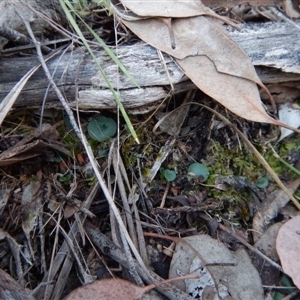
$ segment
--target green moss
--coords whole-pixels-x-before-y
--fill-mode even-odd
[[[144,177],[148,177],[150,174],[151,170],[148,168],[144,168],[142,172],[142,174]]]
[[[265,171],[261,164],[259,163],[254,155],[246,150],[239,150],[228,149],[216,142],[212,146],[207,156],[208,158],[203,162],[207,165],[211,175],[208,179],[207,184],[214,184],[215,178],[218,176],[228,176],[232,175],[239,176],[245,176],[251,181],[255,180],[261,176],[265,175]]]
[[[269,149],[268,148],[265,152],[264,156],[267,161],[274,171],[279,175],[286,175],[290,177],[290,179],[294,179],[299,178],[299,175],[298,175],[281,162],[279,159],[274,156],[273,152]],[[299,152],[300,152],[300,147],[299,149],[300,141],[300,136],[298,135],[293,135],[290,137],[285,139],[279,144],[274,147],[274,149],[280,157],[282,159],[286,161],[288,160],[289,152],[290,150],[294,149]]]
[[[155,160],[160,147],[156,147],[156,143],[152,139],[156,137],[150,134],[149,135],[150,128],[145,127],[141,127],[136,130],[140,143],[139,146],[131,135],[125,136],[121,136],[121,141],[122,145],[121,150],[122,156],[126,167],[132,169],[133,172],[138,172],[137,159],[141,160],[140,161],[140,168],[145,169],[151,169]]]
[[[171,169],[177,170],[177,164],[173,161],[172,161],[168,163],[168,168]]]
[[[222,176],[246,176],[250,182],[253,182],[266,174],[266,171],[253,154],[248,152],[247,149],[229,149],[216,142],[212,145],[208,155],[207,154],[208,159],[204,162],[208,167],[210,175],[207,181],[207,185],[214,185],[217,177]],[[221,201],[230,200],[232,203],[233,209],[236,204],[244,202],[252,198],[246,190],[235,191],[231,186],[227,185],[227,190],[225,191],[215,188],[209,188],[208,191],[209,196]]]
[[[163,153],[159,152],[156,157],[159,161],[163,156]]]
[[[237,176],[245,176],[250,183],[255,183],[257,179],[265,176],[269,177],[269,176],[265,169],[251,151],[245,148],[241,149],[229,149],[216,142],[211,144],[207,154],[207,159],[202,162],[207,165],[211,175],[210,176],[207,181],[207,185],[214,185],[216,179],[220,176],[228,176],[232,175]],[[220,190],[216,188],[208,188],[208,196],[219,200],[223,203],[227,203],[227,212],[232,211],[235,215],[238,210],[238,216],[242,219],[247,222],[250,217],[247,202],[252,200],[251,194],[247,190],[243,189],[237,191],[227,184],[227,191]],[[270,148],[265,146],[266,147],[257,147],[257,148],[275,172],[279,175],[284,175],[292,179],[300,177],[296,174],[276,158]],[[299,151],[300,140],[300,136],[294,136],[285,140],[274,148],[282,159],[287,160],[290,149],[295,149]],[[300,190],[297,195],[300,196]]]

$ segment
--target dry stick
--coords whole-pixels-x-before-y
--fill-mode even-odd
[[[1,51],[1,55],[5,56],[12,53],[17,53],[21,52],[21,51],[30,49],[35,48],[35,45],[33,44],[29,45],[19,46],[16,46],[12,48],[5,49]],[[71,38],[61,38],[63,39],[58,39],[50,41],[44,42],[41,44],[46,46],[49,45],[60,44],[65,43],[71,40],[69,39]]]
[[[235,265],[231,263],[225,263],[221,262],[217,263],[216,262],[212,263],[207,263],[203,256],[188,242],[186,241],[182,238],[175,237],[163,235],[155,233],[152,233],[144,232],[144,235],[147,236],[161,238],[170,240],[173,242],[178,243],[182,243],[192,250],[194,252],[195,256],[197,256],[202,263],[202,266],[206,268],[209,272],[210,275],[213,280],[218,295],[220,294],[219,291],[219,286],[217,281],[214,275],[213,271],[210,267],[210,265]]]
[[[119,227],[115,217],[112,211],[112,209],[110,206],[109,210],[110,224],[112,240],[116,245],[120,246],[120,235],[119,230],[120,232],[120,227]],[[113,195],[111,179],[111,175],[110,172],[112,168],[112,154],[114,150],[115,144],[115,142],[112,142],[110,146],[108,157],[107,166],[107,183],[110,194]]]
[[[126,184],[128,191],[129,189],[129,193],[128,197],[129,203],[132,203],[133,211],[135,215],[135,228],[137,236],[137,243],[139,251],[140,254],[142,258],[146,265],[149,265],[145,241],[143,234],[143,230],[140,223],[140,220],[138,212],[134,198],[136,187],[134,184],[132,188],[131,185],[130,185],[125,166],[121,156],[118,156],[118,165],[120,172],[120,176]],[[117,149],[114,148],[113,154],[113,158],[117,155],[116,153]]]
[[[47,274],[46,272],[41,282],[46,281],[46,283],[51,282],[58,271],[59,268],[66,256],[67,255],[62,255],[60,256],[61,260],[59,258],[58,260],[58,255],[55,256],[55,249],[57,248],[59,236],[59,226],[56,225],[53,231],[55,230],[54,240],[51,253],[50,264]],[[38,286],[32,293],[32,295],[35,295],[35,292],[38,293],[43,293],[43,299],[47,300],[50,299],[52,292],[53,292],[52,285],[46,284],[44,292],[43,290],[39,291]],[[61,221],[62,215],[62,206],[60,206],[58,211],[57,220]],[[65,245],[64,253],[66,254],[68,250],[68,245],[66,241],[64,241],[64,242],[60,249],[61,251]],[[69,232],[69,235],[73,228],[77,233],[78,228],[74,226],[73,227]],[[71,260],[73,263],[73,257],[68,255],[66,259],[67,259]],[[66,260],[64,260],[64,265],[66,264]],[[65,270],[64,266],[61,270]],[[52,235],[52,233],[49,234]],[[63,251],[60,252],[63,253]]]
[[[55,275],[60,269],[65,270],[70,270],[72,266],[73,261],[73,257],[68,254],[69,248],[67,243],[65,239],[55,258],[51,260],[51,265],[48,271],[44,276],[42,281],[38,287],[33,291],[32,295],[37,299],[41,299],[42,288],[45,286],[45,280],[47,285],[45,294],[45,296],[49,287],[48,283],[53,279]],[[97,182],[93,187],[83,205],[83,207],[88,209],[90,206],[99,188],[99,184]],[[76,221],[72,226],[70,230],[68,236],[72,239],[77,236],[78,228],[78,224]],[[61,284],[58,290],[61,290]],[[63,262],[63,267],[60,267]],[[58,288],[55,287],[56,292]],[[59,230],[58,226],[56,230]],[[84,221],[84,218],[81,219]],[[64,279],[65,282],[65,278]]]
[[[47,269],[46,261],[45,248],[45,235],[43,227],[43,220],[41,214],[41,212],[38,218],[39,235],[40,243],[41,261],[41,272],[42,274],[46,273]]]
[[[112,197],[109,192],[104,180],[99,170],[92,150],[84,134],[82,133],[81,128],[79,128],[75,120],[73,113],[65,99],[55,83],[43,58],[40,47],[40,43],[36,41],[36,40],[28,22],[23,19],[24,24],[36,46],[38,57],[39,60],[49,81],[54,89],[57,96],[69,117],[70,121],[77,136],[84,146],[89,159],[99,183],[104,194],[115,216],[120,227],[120,231],[124,234],[127,241],[139,264],[143,267],[145,272],[150,276],[149,272],[133,243],[127,231],[120,214],[116,206]]]
[[[65,36],[69,40],[75,40],[77,44],[83,45],[82,44],[82,43],[77,35],[74,34],[69,31],[49,17],[33,8],[27,1],[22,0],[21,3],[13,3],[17,5],[18,5],[21,10],[23,5],[27,6],[30,10],[31,10],[38,16],[43,20],[47,22],[54,30]],[[91,42],[93,44],[97,44],[95,43]]]
[[[122,175],[119,171],[118,166],[118,161],[119,159],[117,157],[116,148],[113,149],[112,157],[113,165],[115,173],[116,175],[118,172],[118,176],[116,176],[116,178],[123,205],[123,206],[125,210],[125,215],[127,222],[127,223],[131,237],[136,248],[138,248],[137,236],[136,233],[133,222],[132,215],[130,212],[130,209],[127,197]],[[121,232],[121,239],[123,244],[123,248],[129,264],[129,272],[135,281],[137,285],[142,286],[143,284],[142,280],[141,279],[134,266],[133,259],[132,255],[128,246],[128,245],[124,239],[124,236]]]
[[[23,34],[10,28],[3,24],[0,27],[0,36],[4,37],[10,41],[11,41],[19,45],[27,45],[32,44],[32,40]],[[52,50],[51,48],[42,45],[41,47],[42,51],[46,54],[48,54],[53,51]]]
[[[146,248],[146,244],[145,239],[143,234],[143,230],[140,218],[140,215],[137,206],[137,204],[134,198],[134,193],[137,186],[135,184],[134,187],[131,189],[130,196],[132,200],[132,205],[135,218],[136,230],[138,238],[139,248],[141,255],[146,265],[149,265],[149,261],[147,252]]]
[[[3,236],[5,236],[11,251],[14,257],[14,263],[15,261],[17,275],[18,281],[22,287],[25,287],[24,274],[22,269],[22,265],[20,257],[21,252],[20,247],[13,237],[11,237],[8,233],[0,232],[0,233],[1,237],[3,233]]]
[[[115,171],[116,177],[115,181],[117,182],[121,196],[123,204],[125,208],[125,215],[130,234],[134,244],[137,249],[137,245],[138,246],[136,233],[134,229],[134,225],[133,223],[132,216],[130,212],[128,201],[126,194],[124,183],[123,181],[124,177],[119,167],[120,161],[120,157],[115,146],[115,140],[111,145],[109,155],[111,158],[107,167],[109,173],[111,161]],[[124,236],[121,231],[119,225],[116,229],[113,225],[112,230],[118,229],[118,235],[112,238],[116,239],[120,236],[123,246],[123,250],[128,262],[129,272],[134,280],[139,286],[143,286],[143,282],[138,273],[134,265],[134,261],[131,253],[127,243]],[[111,216],[111,223],[114,224],[116,219],[112,213]],[[114,194],[116,189],[116,185],[114,185]],[[118,128],[118,138],[119,136],[119,126]],[[130,189],[128,181],[127,187]],[[108,173],[108,179],[110,176]],[[111,184],[108,186],[111,187]],[[112,194],[111,189],[110,192]]]
[[[237,265],[234,263],[215,262],[211,263],[206,262],[206,261],[202,255],[188,242],[186,241],[182,238],[171,236],[165,235],[149,232],[144,232],[144,235],[147,236],[154,237],[171,240],[173,242],[178,243],[182,243],[192,250],[194,253],[199,259],[203,264],[203,267],[209,268],[210,265],[233,266]],[[218,283],[214,279],[216,288],[217,288]],[[212,275],[214,274],[211,274],[212,278],[213,277]],[[212,273],[211,269],[210,272],[211,273]]]
[[[299,297],[300,293],[300,291],[298,290],[297,290],[292,293],[288,295],[281,299],[284,300],[293,300],[300,299],[296,297]]]
[[[119,169],[119,164],[117,156],[118,156],[116,152],[117,152],[115,146],[112,155],[112,157],[113,167],[116,175],[117,171],[119,173],[116,179],[123,205],[127,222],[127,227],[129,228],[129,232],[134,244],[136,248],[138,248],[138,244],[137,237],[131,212],[128,201],[128,198],[126,194],[126,190],[123,179],[122,173],[118,171]]]
[[[265,260],[274,267],[280,271],[283,272],[283,271],[280,265],[279,265],[261,252],[257,249],[251,245],[246,241],[230,230],[230,229],[223,225],[219,223],[218,226],[221,229],[225,231],[231,235],[235,238],[250,250],[254,252],[258,255]],[[208,221],[210,218],[205,214],[200,213],[200,217]]]
[[[50,83],[48,83],[48,85],[44,94],[44,96],[42,102],[40,117],[40,123],[39,125],[41,129],[43,123],[43,119],[44,111],[48,94],[50,87]],[[54,77],[54,75],[58,67],[60,61],[65,54],[69,49],[71,45],[69,44],[60,56],[54,69],[52,73],[52,77]]]
[[[85,272],[84,267],[81,262],[79,257],[74,247],[72,239],[71,239],[62,227],[57,224],[60,228],[60,231],[64,237],[77,263],[77,266],[80,274],[81,274],[85,284],[92,282],[95,278],[95,277],[90,275]],[[49,218],[50,217],[56,224],[57,222],[53,217],[52,215],[48,214]],[[74,239],[75,241],[75,238]]]
[[[161,202],[160,206],[158,207],[162,208],[164,207],[168,192],[169,192],[170,184],[170,182],[168,181],[166,186],[165,189]]]
[[[56,299],[60,299],[62,294],[68,278],[69,278],[70,272],[73,265],[74,259],[75,258],[79,272],[82,276],[82,278],[83,284],[90,283],[95,280],[96,277],[90,275],[85,272],[81,262],[79,258],[73,245],[72,240],[73,240],[77,241],[75,235],[70,234],[68,235],[61,226],[58,226],[60,231],[63,235],[65,238],[64,242],[67,242],[68,247],[71,251],[73,255],[67,255],[70,253],[66,252],[66,255],[64,262],[56,281],[55,286],[53,290],[51,295],[51,299],[55,300]],[[55,222],[57,222],[53,217],[51,214],[50,217]]]
[[[85,221],[85,227],[86,231],[90,239],[101,252],[107,255],[114,260],[123,266],[127,268],[129,267],[127,259],[122,250],[111,241],[103,234],[102,234],[100,230],[92,225],[89,221]],[[168,297],[172,300],[190,300],[194,299],[194,298],[172,285],[165,285],[163,290],[159,288],[159,291]],[[157,275],[157,274],[150,270],[150,277],[145,276],[144,270],[139,265],[136,261],[135,265],[138,272],[149,285],[154,282],[164,280]]]

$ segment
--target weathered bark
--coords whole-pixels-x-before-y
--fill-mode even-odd
[[[227,1],[221,0],[202,0],[202,3],[209,7],[213,8],[218,7],[224,7],[222,6],[229,7],[233,7],[237,5],[242,4],[246,2],[253,6],[262,5],[266,5],[279,4],[283,1],[281,0],[250,0],[246,1],[242,0],[225,0]]]
[[[53,30],[48,21],[37,14],[40,13],[51,20],[59,24],[65,24],[65,17],[62,11],[58,0],[53,0],[41,1],[35,0],[0,0],[0,51],[4,46],[8,42],[6,34],[2,32],[14,30],[21,34],[28,35],[26,28],[25,28],[23,19],[28,21],[36,37],[39,39],[45,36],[45,33]],[[14,41],[17,43],[19,41]]]
[[[119,73],[115,64],[103,50],[95,51],[96,57],[103,68],[114,88],[119,90],[120,96],[125,107],[133,112],[145,112],[154,108],[170,91],[170,79],[174,86],[175,93],[193,88],[194,86],[170,57],[165,55],[165,62],[169,73],[169,77],[155,49],[142,43],[129,46],[120,46],[116,52],[122,62],[135,79],[140,88],[136,87],[123,73]],[[244,24],[240,32],[228,27],[229,33],[251,58],[261,79],[265,84],[274,83],[292,82],[297,89],[300,85],[300,33],[298,29],[289,24],[280,22],[270,22],[257,24]],[[78,48],[73,52],[68,52],[62,56],[58,55],[47,64],[57,84],[61,89],[71,105],[75,106],[75,81],[78,85],[78,103],[80,109],[104,109],[116,107],[112,95],[91,57],[82,49]],[[2,58],[0,68],[0,99],[4,98],[20,78],[32,67],[38,63],[36,56],[20,58]],[[48,83],[41,67],[31,78],[20,95],[14,107],[27,107],[40,106],[46,90]],[[60,106],[51,87],[46,98],[48,106]]]

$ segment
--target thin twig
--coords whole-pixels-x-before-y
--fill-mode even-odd
[[[170,186],[170,182],[168,181],[166,186],[165,189],[161,202],[160,206],[158,207],[163,208],[165,206],[165,202],[169,191]]]
[[[30,39],[26,36],[19,32],[14,30],[3,24],[0,27],[0,36],[4,37],[10,41],[11,41],[19,45],[27,45],[32,44],[32,40]],[[42,53],[49,54],[52,50],[52,49],[42,44],[41,49],[44,52]]]
[[[246,241],[230,230],[230,229],[223,225],[219,223],[218,222],[218,227],[223,230],[227,232],[250,250],[258,255],[274,267],[280,271],[283,272],[283,271],[280,265],[279,265],[261,252],[257,249],[251,245]],[[208,221],[209,219],[209,217],[205,214],[200,213],[199,216],[204,219]]]
[[[36,41],[36,40],[28,22],[28,21],[22,19],[28,31],[31,38],[35,43],[39,60],[50,83],[62,105],[67,113],[75,133],[79,139],[82,143],[85,149],[98,181],[107,200],[116,218],[120,228],[123,232],[130,247],[140,265],[144,268],[145,272],[149,273],[144,263],[132,241],[127,231],[120,214],[109,191],[101,174],[99,170],[98,165],[95,158],[92,150],[85,136],[82,131],[78,126],[75,120],[74,115],[70,107],[55,83],[43,58],[40,47],[40,43]]]
[[[36,299],[50,299],[45,296],[48,292],[51,293],[49,284],[46,286],[46,290],[44,293],[43,292],[45,284],[45,282],[51,282],[57,273],[60,269],[64,269],[66,265],[66,257],[71,258],[71,256],[68,256],[68,250],[69,246],[65,240],[57,252],[55,259],[54,256],[54,250],[56,247],[57,242],[54,243],[52,256],[51,263],[48,272],[44,276],[41,283],[39,285],[34,291],[33,295],[34,295]],[[83,205],[84,208],[88,209],[90,206],[99,188],[99,184],[97,182],[92,188],[90,192]],[[68,234],[72,241],[77,235],[78,231],[78,223],[74,222]],[[59,220],[61,219],[62,209],[59,210],[59,215],[57,219]],[[56,231],[59,232],[59,227],[56,225]],[[84,221],[85,218],[84,214],[81,219]],[[61,266],[64,262],[64,266],[62,268]],[[70,264],[70,260],[68,260],[69,266]],[[42,292],[44,294],[42,297]],[[57,290],[56,288],[53,289]],[[57,284],[57,279],[56,282]]]
[[[106,252],[111,258],[126,268],[129,268],[128,262],[126,257],[120,248],[110,241],[105,235],[101,233],[99,229],[94,227],[88,220],[85,224],[85,228],[87,233],[94,244],[104,253]],[[158,290],[172,300],[190,300],[195,299],[184,292],[177,288],[173,286],[168,284],[163,286],[164,290],[157,287]],[[135,266],[138,272],[143,279],[149,284],[157,282],[163,280],[157,274],[150,270],[149,269],[150,277],[145,272],[135,260]]]
[[[297,290],[292,293],[288,295],[281,299],[284,300],[294,300],[299,299],[300,291],[298,290]]]

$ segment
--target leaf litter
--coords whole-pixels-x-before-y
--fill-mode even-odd
[[[234,252],[229,250],[230,245],[225,245],[206,235],[196,234],[194,236],[181,239],[176,237],[176,248],[172,259],[169,277],[172,277],[171,272],[174,272],[174,276],[182,275],[194,272],[199,272],[200,279],[187,280],[178,284],[178,286],[185,285],[184,289],[189,294],[198,297],[207,297],[207,299],[228,299],[229,294],[234,299],[262,299],[263,295],[262,283],[249,258],[249,256],[244,249],[240,249]],[[237,102],[240,98],[248,100],[236,109],[232,103],[226,104],[229,109],[240,115],[243,113],[242,110],[250,111],[248,118],[246,113],[242,117],[254,120],[252,114],[258,114],[258,120],[275,124],[273,120],[266,117],[265,112],[260,103],[260,99],[257,90],[256,84],[263,86],[259,80],[251,64],[247,65],[249,61],[245,64],[243,70],[240,75],[240,69],[235,67],[241,62],[230,65],[230,61],[228,53],[224,53],[224,60],[227,64],[221,65],[218,53],[222,48],[223,42],[214,44],[214,39],[205,41],[215,47],[203,49],[197,44],[194,49],[189,43],[191,52],[185,57],[184,49],[180,48],[182,44],[181,37],[177,36],[181,28],[185,28],[181,22],[183,20],[173,20],[173,15],[166,19],[164,13],[160,19],[154,21],[154,26],[163,26],[165,31],[167,42],[168,51],[175,53],[177,51],[177,62],[181,67],[186,69],[186,74],[198,85],[200,80],[202,84],[201,90],[205,92],[205,88],[207,88],[207,94],[210,94],[213,86],[207,78],[197,77],[193,77],[194,73],[202,73],[191,69],[190,65],[195,65],[197,69],[202,69],[203,73],[208,77],[213,76],[222,82],[221,89],[217,91],[213,98],[219,98],[221,104],[222,96],[222,88],[229,91],[224,100],[225,104],[231,96]],[[187,195],[177,195],[178,198],[183,197],[185,201],[180,205],[181,210],[175,211],[174,204],[167,203],[168,207],[164,209],[168,214],[163,220],[165,226],[151,224],[155,230],[158,228],[174,233],[175,231],[181,234],[186,234],[183,228],[184,217],[186,217],[188,224],[193,224],[194,220],[192,214],[196,212],[196,218],[200,217],[196,211],[205,211],[208,215],[213,213],[206,202],[207,198],[205,187],[200,191],[193,190],[195,186],[200,189],[205,186],[198,181],[193,181],[192,184],[186,183],[182,177],[182,169],[179,169],[179,176],[186,185],[188,192],[195,192]],[[99,293],[107,293],[102,297],[112,299],[137,299],[143,295],[150,289],[154,288],[156,285],[149,285],[145,287],[140,287],[122,279],[101,279],[101,280],[74,290],[66,299],[70,297],[75,300],[76,297],[93,298],[99,297]],[[42,201],[49,198],[45,194],[45,190],[40,190],[42,177],[38,177],[38,181],[23,185],[19,192],[13,193],[20,198],[23,206],[23,219],[21,223],[26,238],[30,238],[33,232],[37,230],[37,219],[41,220],[42,216],[40,213],[43,208]],[[216,33],[220,29],[219,25],[209,18],[204,17],[201,15],[213,15],[210,10],[204,9],[201,13],[194,16],[188,28],[191,30],[194,25],[201,24],[205,30],[207,25],[207,32],[214,31],[220,40],[224,40],[225,45],[230,45],[229,40],[224,32]],[[298,277],[289,265],[294,261],[290,257],[296,257],[297,253],[294,253],[284,245],[283,250],[279,250],[285,242],[280,234],[277,239],[278,243],[277,247],[278,252],[285,252],[291,254],[288,256],[280,255],[285,272],[293,278],[296,285],[298,285],[299,281]],[[289,200],[285,195],[277,194],[276,199],[284,198],[278,208],[273,208],[272,214],[268,215],[268,219],[261,218],[261,226],[254,227],[255,230],[265,231],[267,227],[274,222],[274,218],[279,214],[280,208],[286,204]],[[175,148],[175,138],[171,144],[172,146],[165,157],[157,157],[158,165],[154,174],[151,175],[151,179],[159,186],[159,182],[156,176],[161,165],[165,163],[170,163],[167,156],[172,155]],[[63,194],[68,201],[66,194],[70,196],[76,188],[76,184],[70,183],[70,193],[64,193],[64,188],[68,188],[68,184],[64,184],[62,189],[58,188],[59,184],[54,178],[52,185],[48,183],[49,190],[56,189],[58,199]],[[79,225],[82,243],[84,244],[84,230],[81,223],[85,219],[77,213],[73,215],[76,217],[75,222]],[[74,247],[79,251],[81,244],[77,248],[76,243],[72,244],[72,240],[68,240],[68,246],[64,248],[59,249],[55,262],[58,260],[58,256],[69,251],[68,247]],[[135,11],[136,15],[135,18],[141,22],[152,21],[150,17],[158,15],[150,11],[150,14],[139,17],[139,12]],[[289,228],[287,234],[284,230],[283,235],[295,237],[295,228],[299,223],[293,223],[293,228]],[[103,248],[102,253],[106,254],[114,250],[118,249],[118,242],[116,238],[114,247]],[[51,214],[61,216],[63,205],[58,204]],[[132,206],[132,201],[140,201],[140,193],[135,193],[136,197],[131,201],[127,211],[137,209]],[[174,185],[172,184],[171,191],[180,191],[179,178],[176,182],[174,178]],[[222,216],[222,220],[234,229],[234,221],[229,216],[228,220]],[[56,277],[52,274],[45,272],[45,282],[51,280]],[[227,87],[232,84],[234,84],[238,87],[236,92],[238,96],[234,98],[236,94]],[[166,225],[170,217],[174,217],[173,218],[174,229],[170,228]],[[123,179],[127,188],[132,193],[128,179]],[[292,194],[299,187],[295,184],[290,186]],[[201,209],[189,204],[199,204],[198,201],[204,203]],[[131,198],[126,193],[125,187],[121,193],[124,198]],[[278,202],[270,203],[265,215],[268,214],[272,206]],[[0,209],[2,210],[6,209],[6,204],[11,200],[6,200]],[[54,297],[61,294],[55,286]],[[198,233],[202,231],[190,226],[189,230],[193,230]],[[178,133],[183,122],[179,126],[175,126],[175,132]],[[188,152],[188,145],[181,145],[181,148]],[[200,54],[199,60],[193,60],[195,54]],[[122,164],[122,159],[117,158],[118,164],[114,163],[118,166]],[[71,202],[65,205],[65,210],[73,205]],[[24,257],[29,263],[32,258],[31,256]],[[53,269],[59,269],[61,264],[57,263]],[[181,265],[178,268],[172,269],[177,262]],[[137,271],[142,278],[144,274],[137,268]],[[183,160],[181,156],[177,153],[178,156],[177,161]],[[105,216],[101,215],[101,220],[108,216],[106,211]],[[37,196],[41,198],[35,203],[30,202],[34,202]],[[60,278],[69,276],[60,273]],[[291,243],[297,250],[299,245]],[[134,216],[139,223],[138,213]],[[70,235],[74,237],[73,226]],[[192,74],[188,75],[189,69],[193,70]],[[177,227],[176,222],[180,223],[182,227]],[[10,238],[5,232],[4,236],[8,239]],[[73,216],[69,215],[68,223]],[[17,161],[12,162],[8,162],[9,165],[17,162]],[[168,12],[168,7],[164,7],[165,11]],[[53,218],[47,221],[47,223],[53,221]],[[32,256],[33,251],[28,246]],[[80,264],[78,257],[76,257],[79,266]],[[179,166],[173,165],[175,170]],[[81,203],[77,199],[74,203]],[[22,264],[18,261],[18,268]],[[107,167],[104,161],[103,168]],[[18,244],[16,244],[14,249],[18,248]],[[133,263],[138,264],[134,258]],[[190,299],[187,294],[186,298],[181,299]],[[53,203],[57,200],[50,199]],[[177,212],[172,216],[172,211]],[[168,251],[170,256],[173,251]],[[108,181],[112,178],[108,175]],[[13,188],[17,191],[15,184]],[[90,214],[91,220],[94,216]],[[141,230],[138,234],[142,236]],[[189,117],[186,111],[185,116]],[[186,14],[191,14],[188,10]],[[173,121],[169,121],[171,126]],[[23,161],[21,157],[18,161]],[[57,224],[57,229],[61,226]],[[28,252],[27,245],[25,250]],[[66,270],[65,265],[62,269]],[[131,233],[134,234],[134,228]],[[74,256],[77,256],[74,250]],[[221,207],[214,206],[218,209]],[[197,23],[200,19],[201,23]],[[72,174],[76,174],[75,170]],[[149,193],[150,197],[154,197]],[[113,220],[111,225],[113,228]],[[188,253],[188,257],[184,256]],[[117,261],[117,257],[113,258]],[[41,298],[40,294],[37,298]],[[184,4],[181,1],[180,5]],[[17,149],[16,154],[19,154]],[[168,189],[165,190],[168,194]],[[166,254],[166,251],[161,252]],[[21,274],[20,279],[23,279]],[[50,281],[49,285],[53,284]],[[235,47],[233,43],[232,47]],[[183,55],[182,59],[180,55]],[[156,139],[155,143],[158,143]],[[31,157],[27,156],[27,159]],[[61,231],[63,232],[62,226]]]
[[[190,274],[185,276],[173,278],[152,284],[142,287],[136,285],[126,280],[121,279],[117,278],[97,280],[90,284],[80,287],[69,294],[64,300],[79,300],[83,297],[87,299],[91,299],[95,298],[101,300],[117,300],[121,299],[128,300],[138,300],[145,294],[156,287],[160,285],[164,284],[178,280],[182,280],[190,278],[195,278],[200,277],[196,274]]]
[[[298,215],[285,223],[279,230],[278,235],[276,241],[276,249],[280,259],[283,269],[284,273],[285,273],[291,277],[295,285],[300,289],[300,275],[299,271],[300,265],[300,237],[299,239],[300,231],[300,216]]]
[[[198,15],[191,17],[188,7],[195,2],[187,3],[174,0],[166,3],[159,1],[154,5],[144,2],[140,2],[138,8],[129,1],[120,1],[124,6],[129,7],[138,16],[141,11],[141,17],[131,21],[126,20],[125,16],[120,14],[121,21],[140,38],[154,47],[172,56],[190,79],[204,92],[233,112],[243,118],[258,122],[264,122],[288,128],[296,131],[298,130],[273,118],[267,114],[262,105],[256,84],[263,88],[274,106],[273,98],[256,73],[250,59],[245,53],[229,36],[219,24],[204,15],[208,15],[217,19],[218,15],[208,11],[202,4],[197,7]],[[171,15],[169,8],[161,9],[161,5],[169,7],[173,7]],[[166,19],[162,18],[166,11]],[[118,13],[117,7],[114,12]],[[156,16],[154,13],[160,11]]]

